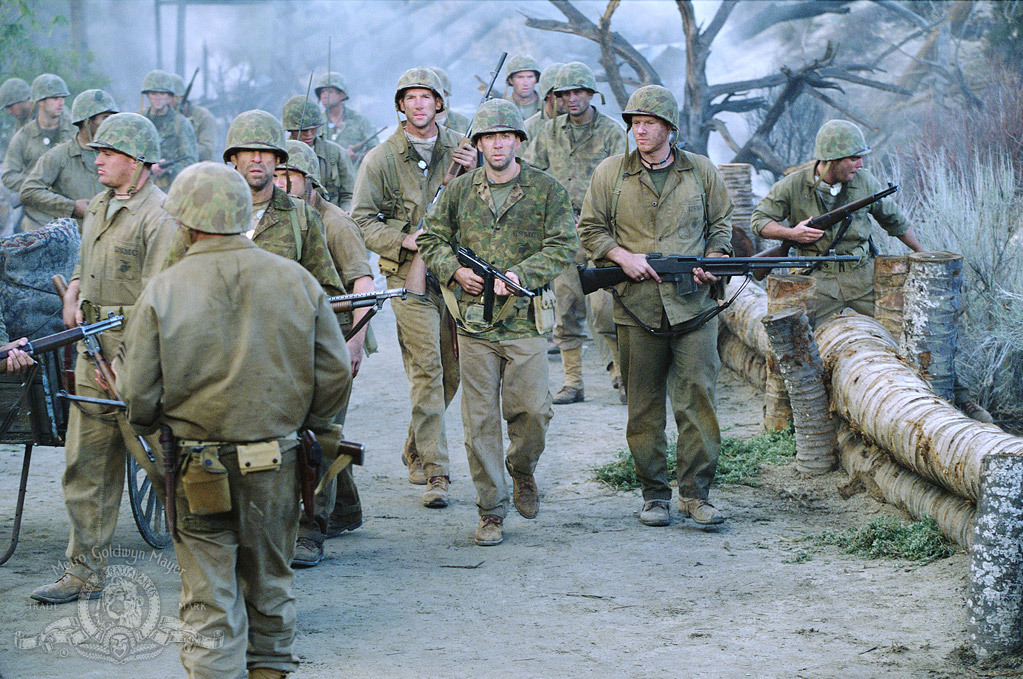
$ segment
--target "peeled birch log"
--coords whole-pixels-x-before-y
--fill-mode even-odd
[[[770,352],[770,344],[761,320],[768,312],[767,292],[753,282],[744,285],[744,279],[740,277],[732,277],[726,287],[726,295],[729,299],[739,293],[732,305],[720,315],[721,319],[742,342],[763,356]]]
[[[799,308],[790,308],[766,315],[763,321],[788,392],[794,426],[796,447],[796,468],[798,472],[811,475],[827,473],[837,466],[835,426],[830,415],[823,366],[806,312]]]
[[[887,453],[865,442],[846,422],[839,420],[838,431],[839,452],[842,465],[851,478],[870,482],[887,502],[906,511],[916,518],[933,517],[944,535],[968,550],[973,541],[973,531],[976,509],[973,503],[923,479],[918,475],[896,464]]]
[[[954,364],[957,342],[957,321],[962,308],[961,278],[962,255],[946,252],[912,253],[908,258],[909,268],[904,287],[903,334],[901,342],[902,354],[922,373],[938,396],[953,403],[955,373]]]
[[[1010,435],[995,426],[974,421],[934,394],[929,384],[899,357],[893,341],[881,325],[871,318],[856,314],[843,314],[830,319],[817,330],[817,339],[825,368],[830,374],[832,405],[835,412],[854,425],[866,439],[884,449],[901,465],[962,497],[976,501],[979,495],[981,461],[986,454],[1023,454],[1023,438]]]
[[[767,313],[770,314],[788,308],[802,308],[808,316],[812,316],[813,302],[816,284],[815,280],[807,276],[780,274],[772,274],[767,277],[766,289],[768,298]],[[780,431],[786,429],[793,416],[786,385],[773,350],[771,349],[765,353],[767,369],[767,378],[765,384],[765,394],[763,426],[766,431]]]
[[[723,364],[744,378],[760,391],[764,389],[766,377],[766,363],[764,357],[755,349],[748,346],[732,333],[727,324],[719,324],[718,351]]]
[[[903,330],[904,285],[909,269],[908,258],[904,256],[880,255],[874,258],[874,269],[873,282],[875,294],[875,318],[889,333],[893,338],[900,342]]]

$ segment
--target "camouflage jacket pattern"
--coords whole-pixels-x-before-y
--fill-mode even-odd
[[[155,116],[148,109],[145,114],[153,123],[156,128],[160,138],[160,147],[162,159],[169,161],[174,161],[165,166],[161,166],[164,171],[160,177],[155,178],[155,182],[162,190],[167,190],[175,177],[186,167],[198,161],[198,152],[195,133],[189,120],[174,109],[170,109],[165,115]]]
[[[594,117],[587,125],[576,128],[572,125],[568,114],[564,114],[546,123],[531,142],[524,158],[539,169],[548,171],[565,186],[568,191],[574,210],[578,215],[595,169],[604,159],[617,154],[625,153],[626,147],[626,133],[619,124],[593,107]]]
[[[443,125],[461,137],[467,133],[471,124],[471,120],[463,115],[453,110],[448,110],[448,115]]]
[[[455,254],[459,246],[467,247],[502,271],[512,270],[525,288],[535,289],[549,283],[566,269],[578,248],[573,217],[566,190],[554,178],[521,162],[521,170],[503,206],[497,213],[484,167],[452,180],[426,218],[426,230],[417,240],[421,254],[428,267],[442,283],[455,286],[453,275],[460,266]],[[492,341],[538,336],[530,299],[517,296],[508,316],[492,329],[475,336]],[[463,316],[470,305],[483,303],[483,296],[470,296],[458,287],[459,309]],[[495,316],[507,298],[497,298],[494,311]],[[460,327],[459,333],[470,334]]]
[[[5,155],[9,144],[16,132],[29,122],[31,116],[27,115],[22,119],[4,113],[0,113],[0,159]]]
[[[324,135],[328,140],[337,144],[347,151],[351,147],[365,141],[371,134],[375,135],[368,142],[361,147],[360,151],[363,155],[370,149],[375,147],[379,144],[379,140],[375,133],[378,128],[364,115],[346,106],[344,115],[339,123],[335,126],[327,115],[327,124],[324,130]]]
[[[99,180],[94,161],[97,155],[95,150],[81,147],[76,138],[72,138],[47,151],[38,161],[23,183],[19,196],[25,208],[24,230],[41,227],[56,217],[72,217],[76,200],[92,198],[105,189]]]
[[[199,161],[219,161],[221,158],[215,158],[217,121],[209,109],[195,104],[190,104],[189,114],[187,118],[192,125],[196,140]]]
[[[20,191],[21,185],[40,157],[58,144],[74,137],[77,133],[77,129],[66,116],[61,116],[58,125],[55,129],[47,130],[40,128],[37,118],[33,118],[18,130],[11,139],[4,158],[2,182],[7,188],[16,193]]]
[[[525,131],[528,138],[521,144],[518,154],[519,157],[525,157],[530,146],[541,132],[546,122],[550,119],[543,110],[540,110],[524,120]]]
[[[356,174],[347,154],[338,144],[327,140],[320,136],[315,136],[312,147],[319,161],[320,178],[326,192],[328,201],[346,210],[350,209]]]
[[[543,107],[543,102],[538,95],[534,101],[521,106],[515,99],[513,94],[509,93],[508,96],[502,97],[506,100],[514,104],[518,109],[524,120],[542,111]]]

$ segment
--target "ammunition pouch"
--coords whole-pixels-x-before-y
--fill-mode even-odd
[[[91,324],[107,318],[110,313],[125,316],[125,324],[127,321],[127,312],[131,312],[132,306],[127,307],[114,305],[108,306],[98,305],[84,299],[80,301],[80,309],[83,315],[83,320],[85,324]]]
[[[547,284],[537,291],[536,295],[532,300],[532,304],[535,326],[538,333],[544,335],[553,330],[556,323],[556,298],[554,293],[549,284]]]
[[[378,264],[380,271],[386,276],[390,276],[397,275],[404,264],[412,259],[414,253],[405,249],[401,249],[398,261],[380,255]],[[386,226],[400,230],[403,233],[411,233],[411,224],[406,221],[392,218],[381,220]]]

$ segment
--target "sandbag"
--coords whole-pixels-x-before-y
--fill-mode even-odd
[[[78,224],[73,219],[60,218],[36,230],[17,234],[0,239],[0,307],[8,336],[13,339],[24,336],[32,339],[65,330],[62,319],[62,301],[53,289],[51,279],[59,273],[69,280],[77,261],[81,240]]]

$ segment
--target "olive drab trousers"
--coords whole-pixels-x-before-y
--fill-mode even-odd
[[[527,476],[533,473],[545,446],[545,435],[553,413],[552,399],[549,388],[548,361],[546,353],[546,340],[542,337],[492,341],[459,335],[459,356],[462,385],[462,414],[469,467],[477,492],[477,507],[480,515],[488,514],[507,517],[510,498],[505,469],[516,476]],[[502,435],[502,418],[507,424],[509,444],[505,452]]]
[[[679,497],[706,499],[715,473],[720,447],[720,433],[715,412],[715,385],[720,365],[717,349],[717,318],[692,333],[673,338],[657,337],[638,326],[618,325],[621,371],[628,397],[628,420],[626,435],[644,500],[670,500],[672,494],[667,473],[665,402],[669,399],[678,430],[677,451]]]
[[[853,268],[836,271],[827,270],[813,272],[812,276],[816,279],[815,310],[815,325],[819,325],[848,307],[859,313],[873,317],[874,313],[875,299],[873,285],[873,259],[867,259],[865,264],[861,264]]]
[[[584,249],[579,248],[570,267],[554,279],[552,286],[556,300],[556,322],[552,335],[553,342],[560,350],[567,351],[581,348],[585,342],[587,324],[604,366],[611,362],[617,363],[618,357],[614,354],[617,343],[616,329],[612,317],[612,298],[608,290],[599,290],[583,296],[576,265],[591,266]],[[577,388],[582,387],[582,383],[569,385]]]

